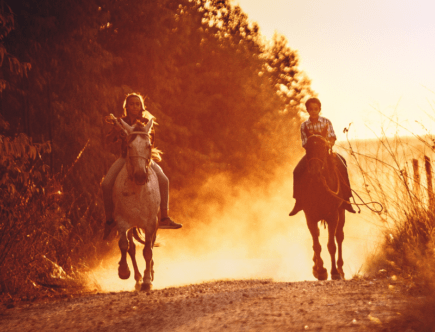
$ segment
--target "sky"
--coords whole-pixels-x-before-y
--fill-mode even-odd
[[[347,139],[342,130],[351,123],[350,138],[373,138],[385,132],[390,136],[395,134],[408,135],[412,132],[420,135],[425,133],[423,127],[435,134],[435,21],[433,17],[435,10],[435,1],[429,0],[237,0],[232,1],[240,6],[251,22],[257,22],[260,27],[260,32],[269,40],[275,32],[285,36],[291,49],[296,50],[300,58],[300,67],[311,80],[312,89],[317,92],[322,104],[322,115],[331,120],[339,140]]]

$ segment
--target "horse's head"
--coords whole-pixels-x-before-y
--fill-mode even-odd
[[[138,122],[133,126],[130,126],[121,119],[122,123],[128,134],[127,139],[127,156],[126,165],[129,178],[134,180],[136,184],[141,185],[145,184],[148,180],[148,168],[151,162],[151,146],[150,133],[153,123],[152,118],[145,126]]]
[[[321,174],[323,170],[327,163],[327,159],[330,153],[330,147],[329,143],[323,136],[317,135],[313,135],[309,137],[305,146],[306,150],[306,156],[308,164],[308,170],[312,175],[316,175]]]

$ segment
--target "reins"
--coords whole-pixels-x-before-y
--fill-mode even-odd
[[[314,158],[310,158],[308,161],[308,163],[309,163],[314,160],[317,160],[321,162],[322,163],[322,167],[323,167],[324,161],[319,158],[313,157]]]
[[[149,138],[150,137],[149,134],[145,133],[147,132],[141,131],[134,131],[130,133],[129,132],[128,136],[135,135],[135,134],[138,135],[145,135]]]
[[[357,196],[362,203],[356,203],[352,193],[352,197],[354,201],[354,203],[352,203],[348,201],[341,199],[344,201],[350,204],[357,206],[359,211],[357,212],[360,213],[361,209],[360,210],[359,206],[365,206],[370,210],[373,212],[377,213],[381,213],[383,210],[383,205],[379,202],[375,201],[365,202],[355,190],[346,185],[346,182],[345,184],[351,191],[353,193]],[[376,204],[380,206],[380,210],[376,210],[370,207],[368,204]]]
[[[337,167],[334,167],[334,172],[338,182],[337,187],[337,191],[335,192],[330,188],[328,184],[324,175],[322,174],[320,175],[322,183],[328,193],[334,197],[345,203],[357,206],[358,210],[358,213],[362,213],[361,212],[360,206],[365,206],[373,212],[377,213],[381,213],[383,210],[383,205],[376,201],[365,202],[356,191],[348,186],[344,180],[343,182],[359,199],[363,203],[357,203],[352,193],[352,197],[354,201],[353,203],[337,195],[340,190],[340,185],[342,178],[342,174],[339,173]],[[322,164],[323,169],[325,162],[319,158],[314,157],[307,160],[309,164],[313,160],[319,160]],[[368,204],[376,204],[380,206],[380,210],[376,210],[370,207]]]
[[[322,183],[327,191],[328,192],[335,197],[341,199],[339,200],[343,200],[342,198],[338,196],[338,194],[340,190],[340,180],[337,173],[337,169],[335,168],[334,170],[335,176],[337,180],[337,188],[335,192],[330,188],[326,180],[325,175],[324,177],[321,173],[321,177]],[[314,157],[309,159],[308,162],[309,163],[313,160],[317,160],[321,162],[322,164],[322,170],[324,167],[325,162],[319,158]]]
[[[346,185],[351,191],[353,193],[356,195],[362,203],[356,203],[355,199],[353,195],[350,197],[352,197],[354,201],[353,203],[342,198],[337,195],[335,195],[330,189],[329,191],[332,195],[344,202],[350,204],[357,206],[358,210],[358,213],[362,213],[361,212],[360,206],[365,206],[370,210],[373,212],[377,213],[381,213],[383,210],[383,205],[380,203],[376,201],[364,202],[364,201],[356,191],[348,186],[347,185],[345,181],[343,181],[344,185]],[[376,210],[370,207],[368,204],[376,204],[380,206],[380,210]],[[336,174],[342,178],[342,174],[339,173],[336,167]],[[340,184],[340,179],[338,179]],[[327,190],[329,189],[328,187]]]

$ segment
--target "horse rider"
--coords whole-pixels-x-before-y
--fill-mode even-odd
[[[116,224],[113,218],[113,212],[114,208],[113,204],[112,191],[116,178],[126,162],[127,150],[127,143],[122,131],[118,126],[114,126],[106,137],[106,144],[113,144],[121,139],[121,155],[113,164],[108,171],[102,183],[102,187],[104,204],[106,219],[104,234],[103,239],[107,239]],[[179,229],[183,225],[173,221],[168,215],[169,207],[169,181],[159,165],[152,160],[151,167],[157,176],[161,198],[160,213],[161,211],[161,218],[159,222],[159,228],[164,229]],[[131,93],[126,96],[123,105],[124,113],[121,119],[131,126],[139,121],[145,124],[150,120],[144,116],[146,112],[143,97],[137,93]],[[150,134],[151,144],[154,147],[155,134],[154,128]]]
[[[321,135],[329,142],[331,149],[336,142],[336,136],[331,121],[326,118],[319,116],[321,109],[321,103],[319,99],[315,98],[311,98],[306,101],[305,105],[306,109],[310,116],[309,119],[301,124],[301,133],[302,145],[304,149],[308,138],[312,135]],[[306,154],[300,161],[294,170],[293,174],[294,180],[293,196],[296,201],[294,208],[289,215],[292,216],[296,214],[303,209],[304,200],[305,198],[303,194],[303,176],[307,167]],[[347,201],[343,202],[342,207],[352,213],[356,213],[349,202],[350,197],[352,197],[346,162],[344,158],[337,153],[333,153],[335,160],[335,164],[341,175],[342,182],[344,181],[342,188],[344,192],[344,197]]]

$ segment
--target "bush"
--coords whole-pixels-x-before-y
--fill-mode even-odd
[[[43,157],[51,152],[50,142],[36,144],[23,133],[12,137],[0,134],[0,286],[0,294],[16,297],[30,297],[66,291],[71,291],[71,286],[76,291],[85,289],[87,281],[80,272],[86,271],[93,262],[97,262],[98,255],[106,249],[104,243],[95,244],[95,238],[101,238],[101,213],[94,204],[95,199],[85,200],[73,191],[64,192],[62,185],[67,174],[52,174]],[[5,130],[8,124],[2,120],[1,124]]]

